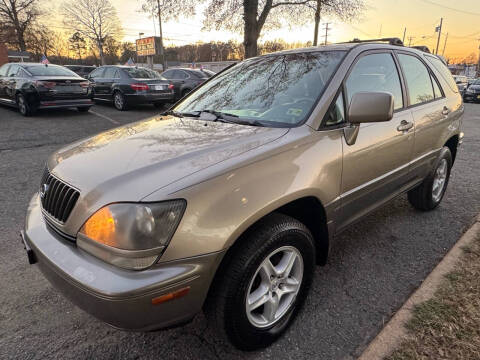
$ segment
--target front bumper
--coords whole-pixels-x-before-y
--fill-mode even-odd
[[[62,238],[46,224],[41,212],[39,197],[35,194],[30,203],[27,214],[25,230],[22,234],[25,246],[33,253],[33,262],[37,262],[41,271],[51,283],[76,305],[97,318],[117,328],[143,331],[172,326],[189,320],[201,309],[216,270],[224,254],[220,252],[187,259],[163,263],[143,271],[129,271],[109,265],[78,248],[71,242]],[[185,296],[154,305],[152,299],[186,288],[190,289]]]

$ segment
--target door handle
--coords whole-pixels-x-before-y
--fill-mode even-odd
[[[443,116],[444,115],[448,115],[450,112],[450,111],[445,105],[442,111]]]
[[[402,120],[400,124],[397,128],[398,131],[402,132],[406,132],[414,126],[413,122],[409,122],[405,120]]]

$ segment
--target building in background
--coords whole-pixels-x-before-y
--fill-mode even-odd
[[[8,50],[8,61],[11,62],[24,62],[29,60],[31,55],[30,54],[29,52],[24,51],[20,51]]]
[[[7,49],[5,44],[1,43],[0,44],[0,66],[8,62],[8,54]]]

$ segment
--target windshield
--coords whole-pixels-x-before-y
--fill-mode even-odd
[[[144,68],[138,68],[133,67],[129,68],[124,68],[125,72],[132,78],[151,79],[162,79],[162,78],[157,72]]]
[[[290,127],[296,125],[306,120],[339,64],[345,55],[346,51],[318,51],[314,52],[296,53],[266,56],[245,61],[218,75],[177,105],[174,110],[179,113],[192,113],[207,110],[220,112],[237,116],[241,119],[254,119],[265,125]]]
[[[474,80],[472,83],[472,85],[480,85],[480,79],[476,79],[478,80]]]
[[[66,68],[61,66],[51,65],[33,65],[31,66],[27,66],[26,68],[28,72],[35,76],[61,76],[78,77],[78,75]]]

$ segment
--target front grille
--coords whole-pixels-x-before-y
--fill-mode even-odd
[[[47,213],[57,220],[63,223],[67,220],[79,196],[79,192],[65,183],[55,177],[49,173],[48,169],[46,169],[42,177],[40,192],[42,207]]]

